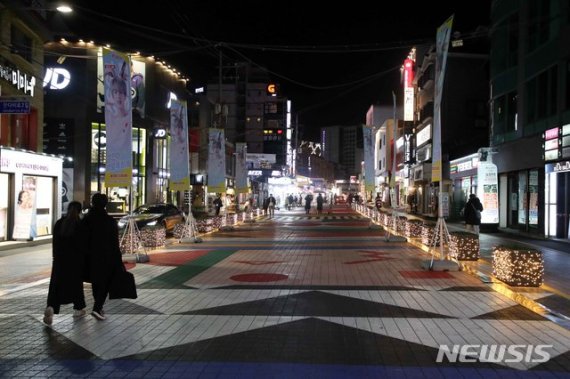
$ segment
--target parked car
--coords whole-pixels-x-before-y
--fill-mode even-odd
[[[121,218],[118,223],[119,228],[123,228],[127,226],[130,216],[134,219],[138,228],[141,229],[147,226],[154,226],[161,225],[165,228],[167,233],[171,233],[173,230],[176,224],[185,222],[185,214],[172,204],[164,203],[158,203],[156,204],[148,204],[140,206],[133,211],[132,215],[128,215]]]

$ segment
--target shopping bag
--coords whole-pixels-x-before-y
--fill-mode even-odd
[[[114,274],[111,284],[109,294],[110,299],[137,299],[137,293],[134,275],[123,268],[119,270]]]

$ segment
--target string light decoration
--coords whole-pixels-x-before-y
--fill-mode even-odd
[[[408,221],[407,217],[403,216],[399,216],[397,220],[396,226],[397,228],[397,232],[402,233],[404,233],[406,229],[406,225]]]
[[[544,262],[542,252],[537,250],[531,250],[521,247],[497,246],[493,252],[493,273],[498,279],[511,286],[539,287],[543,283],[544,271]]]
[[[406,237],[411,238],[420,238],[422,235],[422,221],[420,220],[408,220],[405,225],[404,233]]]
[[[435,224],[433,223],[424,223],[422,226],[421,238],[422,244],[429,247],[429,246],[439,246],[439,234],[435,234]],[[434,237],[435,239],[435,245],[433,243]]]
[[[119,241],[121,253],[124,254],[133,254],[138,252],[142,246],[142,240],[140,239],[138,234],[132,233],[126,233],[122,236],[119,236],[120,241]]]
[[[166,236],[166,228],[159,226],[154,227],[146,227],[142,229],[140,234],[142,242],[145,247],[149,247],[153,248],[165,246]]]
[[[456,231],[454,232],[450,232],[449,251],[459,260],[464,260],[475,261],[479,259],[480,252],[480,248],[479,239],[478,235],[472,233],[460,231]]]

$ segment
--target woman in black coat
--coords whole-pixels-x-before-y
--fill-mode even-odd
[[[104,320],[105,316],[103,311],[103,307],[110,289],[111,284],[113,277],[117,271],[123,269],[122,258],[119,245],[118,228],[117,223],[112,217],[108,215],[105,209],[108,202],[107,196],[103,194],[98,193],[93,195],[91,202],[92,206],[82,222],[84,228],[90,280],[91,280],[94,303],[91,315],[100,320]]]
[[[470,194],[469,199],[464,208],[464,217],[466,225],[466,229],[469,231],[473,231],[474,233],[479,234],[479,230],[481,222],[481,212],[483,211],[483,207],[478,197],[474,194]]]
[[[44,323],[51,325],[53,319],[53,315],[59,313],[61,304],[66,304],[73,303],[74,313],[74,317],[79,317],[85,315],[85,301],[83,289],[83,274],[85,266],[85,254],[81,242],[81,229],[80,216],[82,207],[80,202],[73,201],[68,204],[68,211],[66,216],[59,219],[54,226],[53,235],[53,256],[52,269],[47,301],[47,305],[44,315]]]

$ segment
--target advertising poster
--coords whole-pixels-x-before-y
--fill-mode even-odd
[[[248,193],[247,172],[246,161],[246,157],[247,145],[244,143],[236,143],[236,189],[237,193]]]
[[[20,191],[18,191],[17,200],[15,207],[15,215],[13,235],[12,239],[25,239],[25,240],[36,237],[36,177],[32,176],[23,176],[23,183]]]
[[[436,38],[436,60],[434,108],[433,142],[432,161],[432,182],[440,182],[442,178],[441,123],[441,102],[445,73],[449,42],[453,20],[453,15],[438,28]]]
[[[478,181],[477,194],[483,206],[483,210],[481,216],[481,224],[495,224],[499,222],[498,191],[498,182],[497,167],[495,164],[488,162],[480,162],[477,171]]]
[[[103,60],[105,95],[105,107],[106,141],[107,156],[105,176],[105,186],[110,187],[127,187],[131,185],[132,173],[132,117],[130,96],[131,92],[130,69],[129,56],[109,49],[103,49]]]
[[[187,106],[186,101],[172,100],[170,111],[170,133],[171,137],[170,152],[170,189],[174,191],[182,191],[189,190],[190,186],[189,165],[188,132]]]
[[[226,174],[225,161],[225,135],[222,129],[209,128],[209,144],[208,149],[209,153],[208,160],[208,192],[213,193],[225,193],[226,189],[225,174]]]
[[[62,174],[62,188],[61,192],[62,202],[62,213],[65,214],[67,213],[67,208],[70,202],[73,201],[73,169],[68,168],[64,168]]]

